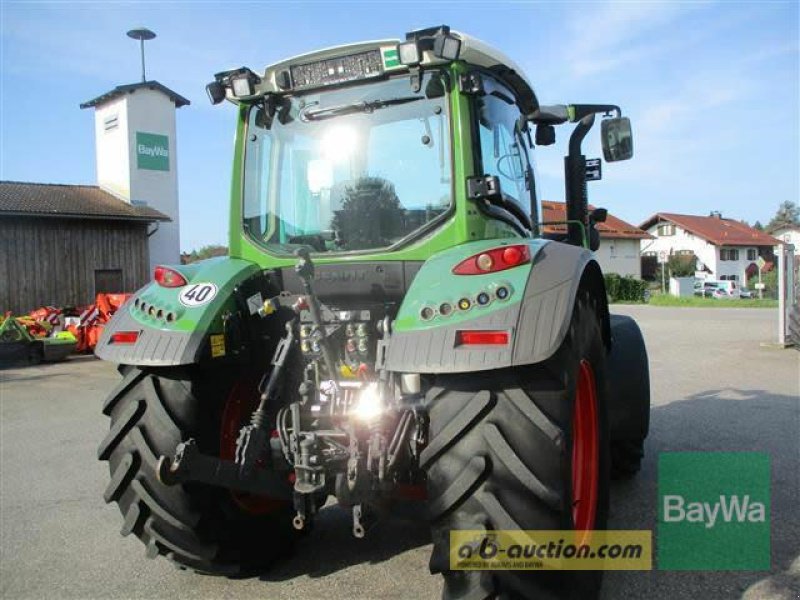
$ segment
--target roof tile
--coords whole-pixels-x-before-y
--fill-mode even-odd
[[[642,229],[648,229],[661,221],[671,222],[689,232],[719,246],[775,246],[782,243],[773,237],[746,224],[736,220],[714,216],[688,215],[658,212],[640,225]]]
[[[101,218],[114,220],[157,221],[171,221],[168,216],[150,207],[132,205],[101,189],[97,186],[87,185],[48,184],[24,182],[0,181],[0,216],[14,215],[19,216],[75,218]]]
[[[653,236],[639,228],[614,216],[609,213],[606,222],[595,224],[601,238],[610,239],[652,239]],[[546,223],[561,222],[566,221],[566,204],[561,202],[541,201],[542,211],[541,220]],[[544,233],[566,232],[566,225],[544,225]],[[595,209],[590,204],[590,210]]]

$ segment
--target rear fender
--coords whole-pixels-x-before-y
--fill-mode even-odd
[[[267,278],[256,264],[240,259],[221,257],[190,264],[170,267],[183,275],[188,283],[185,287],[165,288],[153,281],[135,293],[117,312],[105,327],[94,352],[101,359],[123,364],[149,366],[170,366],[194,364],[212,359],[230,359],[240,348],[233,347],[228,325],[232,316],[248,310],[248,297],[267,291],[269,284]],[[139,333],[135,343],[115,343],[113,334],[122,331]],[[258,299],[253,296],[253,311]]]
[[[386,369],[400,372],[431,373],[472,372],[539,363],[551,357],[561,344],[567,332],[579,288],[587,289],[596,299],[605,344],[611,346],[607,300],[601,270],[591,251],[570,245],[541,239],[527,240],[505,239],[476,242],[456,247],[435,255],[422,266],[402,304],[386,352]],[[471,276],[456,276],[450,271],[461,259],[488,248],[517,243],[530,244],[532,263],[496,273]],[[458,330],[476,330],[509,331],[510,344],[497,346],[465,346],[458,343]],[[507,300],[494,299],[485,307],[472,305],[466,310],[457,309],[458,298],[474,299],[480,291],[496,292],[499,286],[507,286],[511,292]],[[444,300],[454,305],[451,316],[443,316],[438,308]],[[427,306],[436,309],[436,316],[427,320],[421,319],[421,310]]]

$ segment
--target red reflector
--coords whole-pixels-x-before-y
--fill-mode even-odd
[[[139,333],[135,331],[119,331],[121,332],[116,332],[111,335],[110,343],[128,344],[132,344],[136,342],[138,338]]]
[[[527,244],[517,244],[508,246],[503,246],[481,252],[464,260],[454,267],[452,273],[459,275],[477,275],[502,271],[522,264],[529,263],[531,259],[530,249]]]
[[[509,342],[509,331],[467,331],[459,330],[456,336],[456,345],[507,345]]]
[[[172,288],[184,286],[188,283],[184,276],[176,270],[162,266],[156,266],[154,270],[154,280],[160,285],[164,287]]]

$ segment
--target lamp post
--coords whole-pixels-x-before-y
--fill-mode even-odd
[[[143,27],[133,29],[127,32],[127,36],[133,39],[136,39],[140,41],[142,76],[142,82],[146,81],[145,63],[144,42],[155,38],[156,34],[152,31]]]

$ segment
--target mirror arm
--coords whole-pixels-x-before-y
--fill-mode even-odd
[[[594,124],[595,118],[595,112],[590,112],[582,117],[570,136],[569,147],[569,153],[565,158],[565,188],[567,220],[571,222],[568,226],[568,242],[577,246],[583,245],[584,241],[583,230],[588,231],[589,224],[587,187],[585,171],[586,158],[582,154],[581,146],[584,139]]]
[[[612,112],[615,112],[617,117],[621,117],[622,113],[620,107],[616,105],[588,104],[577,104],[573,105],[569,105],[568,110],[570,117],[570,122],[577,122],[581,120],[585,117],[591,114],[598,114],[602,113],[606,115]]]

